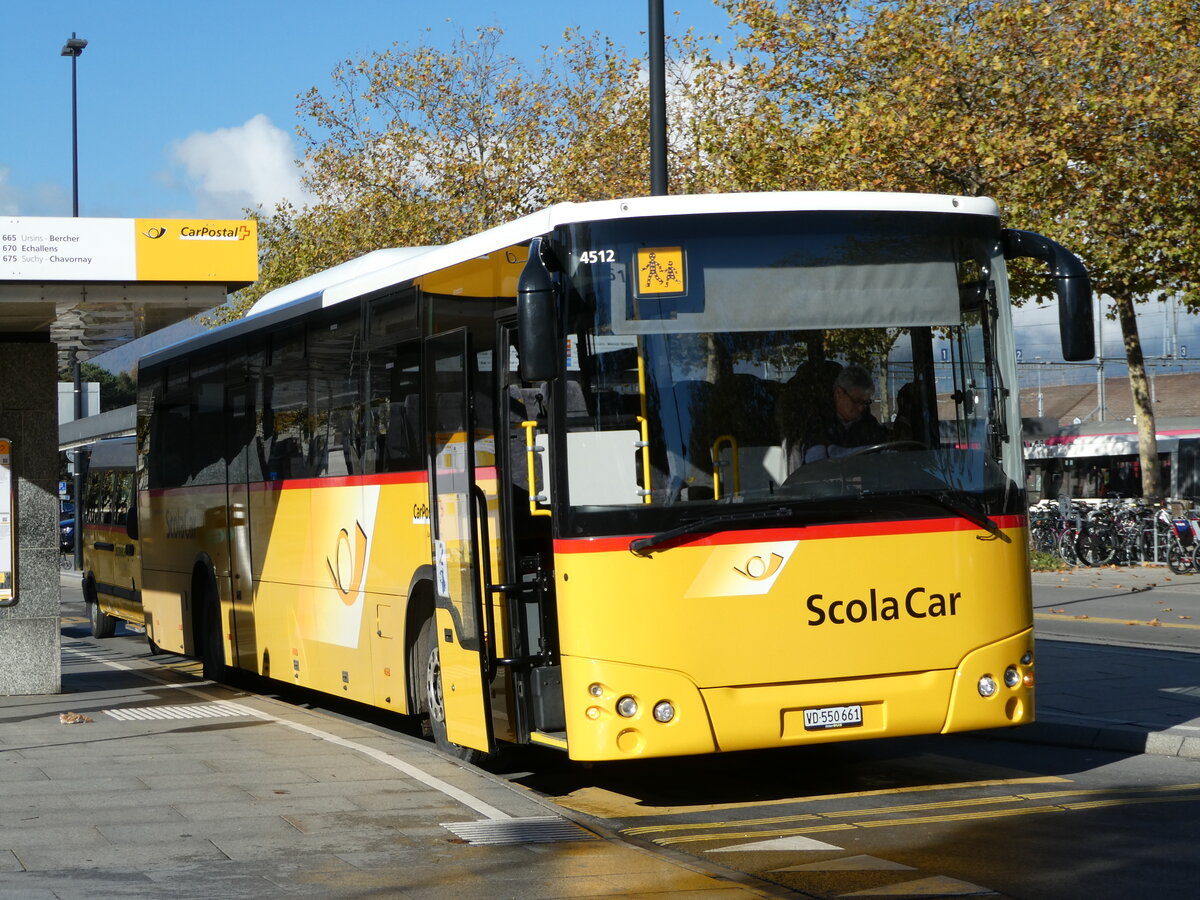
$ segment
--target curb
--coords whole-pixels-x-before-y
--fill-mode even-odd
[[[1145,754],[1200,759],[1200,729],[1188,729],[1192,734],[1170,729],[1156,732],[1130,725],[1104,725],[1048,719],[1012,728],[992,729],[978,733],[992,738],[1014,742],[1101,750],[1129,754]]]

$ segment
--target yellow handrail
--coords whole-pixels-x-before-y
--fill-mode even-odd
[[[552,516],[551,510],[538,508],[538,502],[547,502],[547,496],[540,494],[536,494],[536,477],[535,454],[543,450],[536,445],[534,431],[538,423],[534,420],[530,420],[519,423],[526,433],[526,441],[529,505],[531,516]]]
[[[639,337],[637,358],[638,368],[638,383],[641,415],[637,417],[641,433],[643,472],[643,482],[642,491],[644,504],[650,504],[652,500],[652,493],[650,455],[648,436],[648,408],[645,367],[641,340]]]
[[[721,500],[720,477],[720,461],[719,457],[721,446],[724,442],[728,442],[731,450],[731,463],[733,470],[733,492],[735,496],[740,494],[740,480],[739,449],[736,439],[730,434],[718,436],[712,446],[711,450],[713,466],[713,485],[714,499]]]

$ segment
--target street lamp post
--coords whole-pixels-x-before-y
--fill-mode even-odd
[[[62,48],[61,55],[71,58],[72,147],[72,217],[79,217],[78,170],[77,82],[76,71],[78,58],[88,43],[86,39],[79,39],[74,31]],[[74,517],[75,525],[74,529],[75,543],[74,552],[75,568],[82,569],[82,524],[83,510],[82,506],[83,484],[81,464],[81,450],[73,450],[73,496],[75,507]],[[74,416],[76,420],[81,419],[84,413],[84,402],[81,378],[81,370],[76,351],[71,351],[74,387]]]
[[[72,215],[77,218],[79,214],[78,181],[78,153],[76,61],[88,44],[87,40],[78,38],[73,31],[71,38],[67,40],[61,51],[61,56],[71,57],[72,111],[72,190],[73,196]]]

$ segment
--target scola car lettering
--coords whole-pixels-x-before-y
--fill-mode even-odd
[[[839,624],[898,620],[906,617],[915,619],[936,618],[956,615],[961,593],[957,591],[945,593],[927,592],[925,587],[914,587],[905,594],[902,600],[892,596],[879,596],[877,589],[871,588],[869,599],[833,600],[826,603],[823,593],[810,594],[806,605],[812,616],[808,621],[809,626],[818,626],[828,621],[834,624]]]

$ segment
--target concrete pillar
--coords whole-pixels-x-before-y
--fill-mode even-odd
[[[59,552],[57,483],[59,475],[56,348],[44,335],[31,335],[23,342],[18,335],[0,335],[0,435],[12,441],[16,586],[16,605],[0,608],[0,695],[57,694],[61,689]]]

